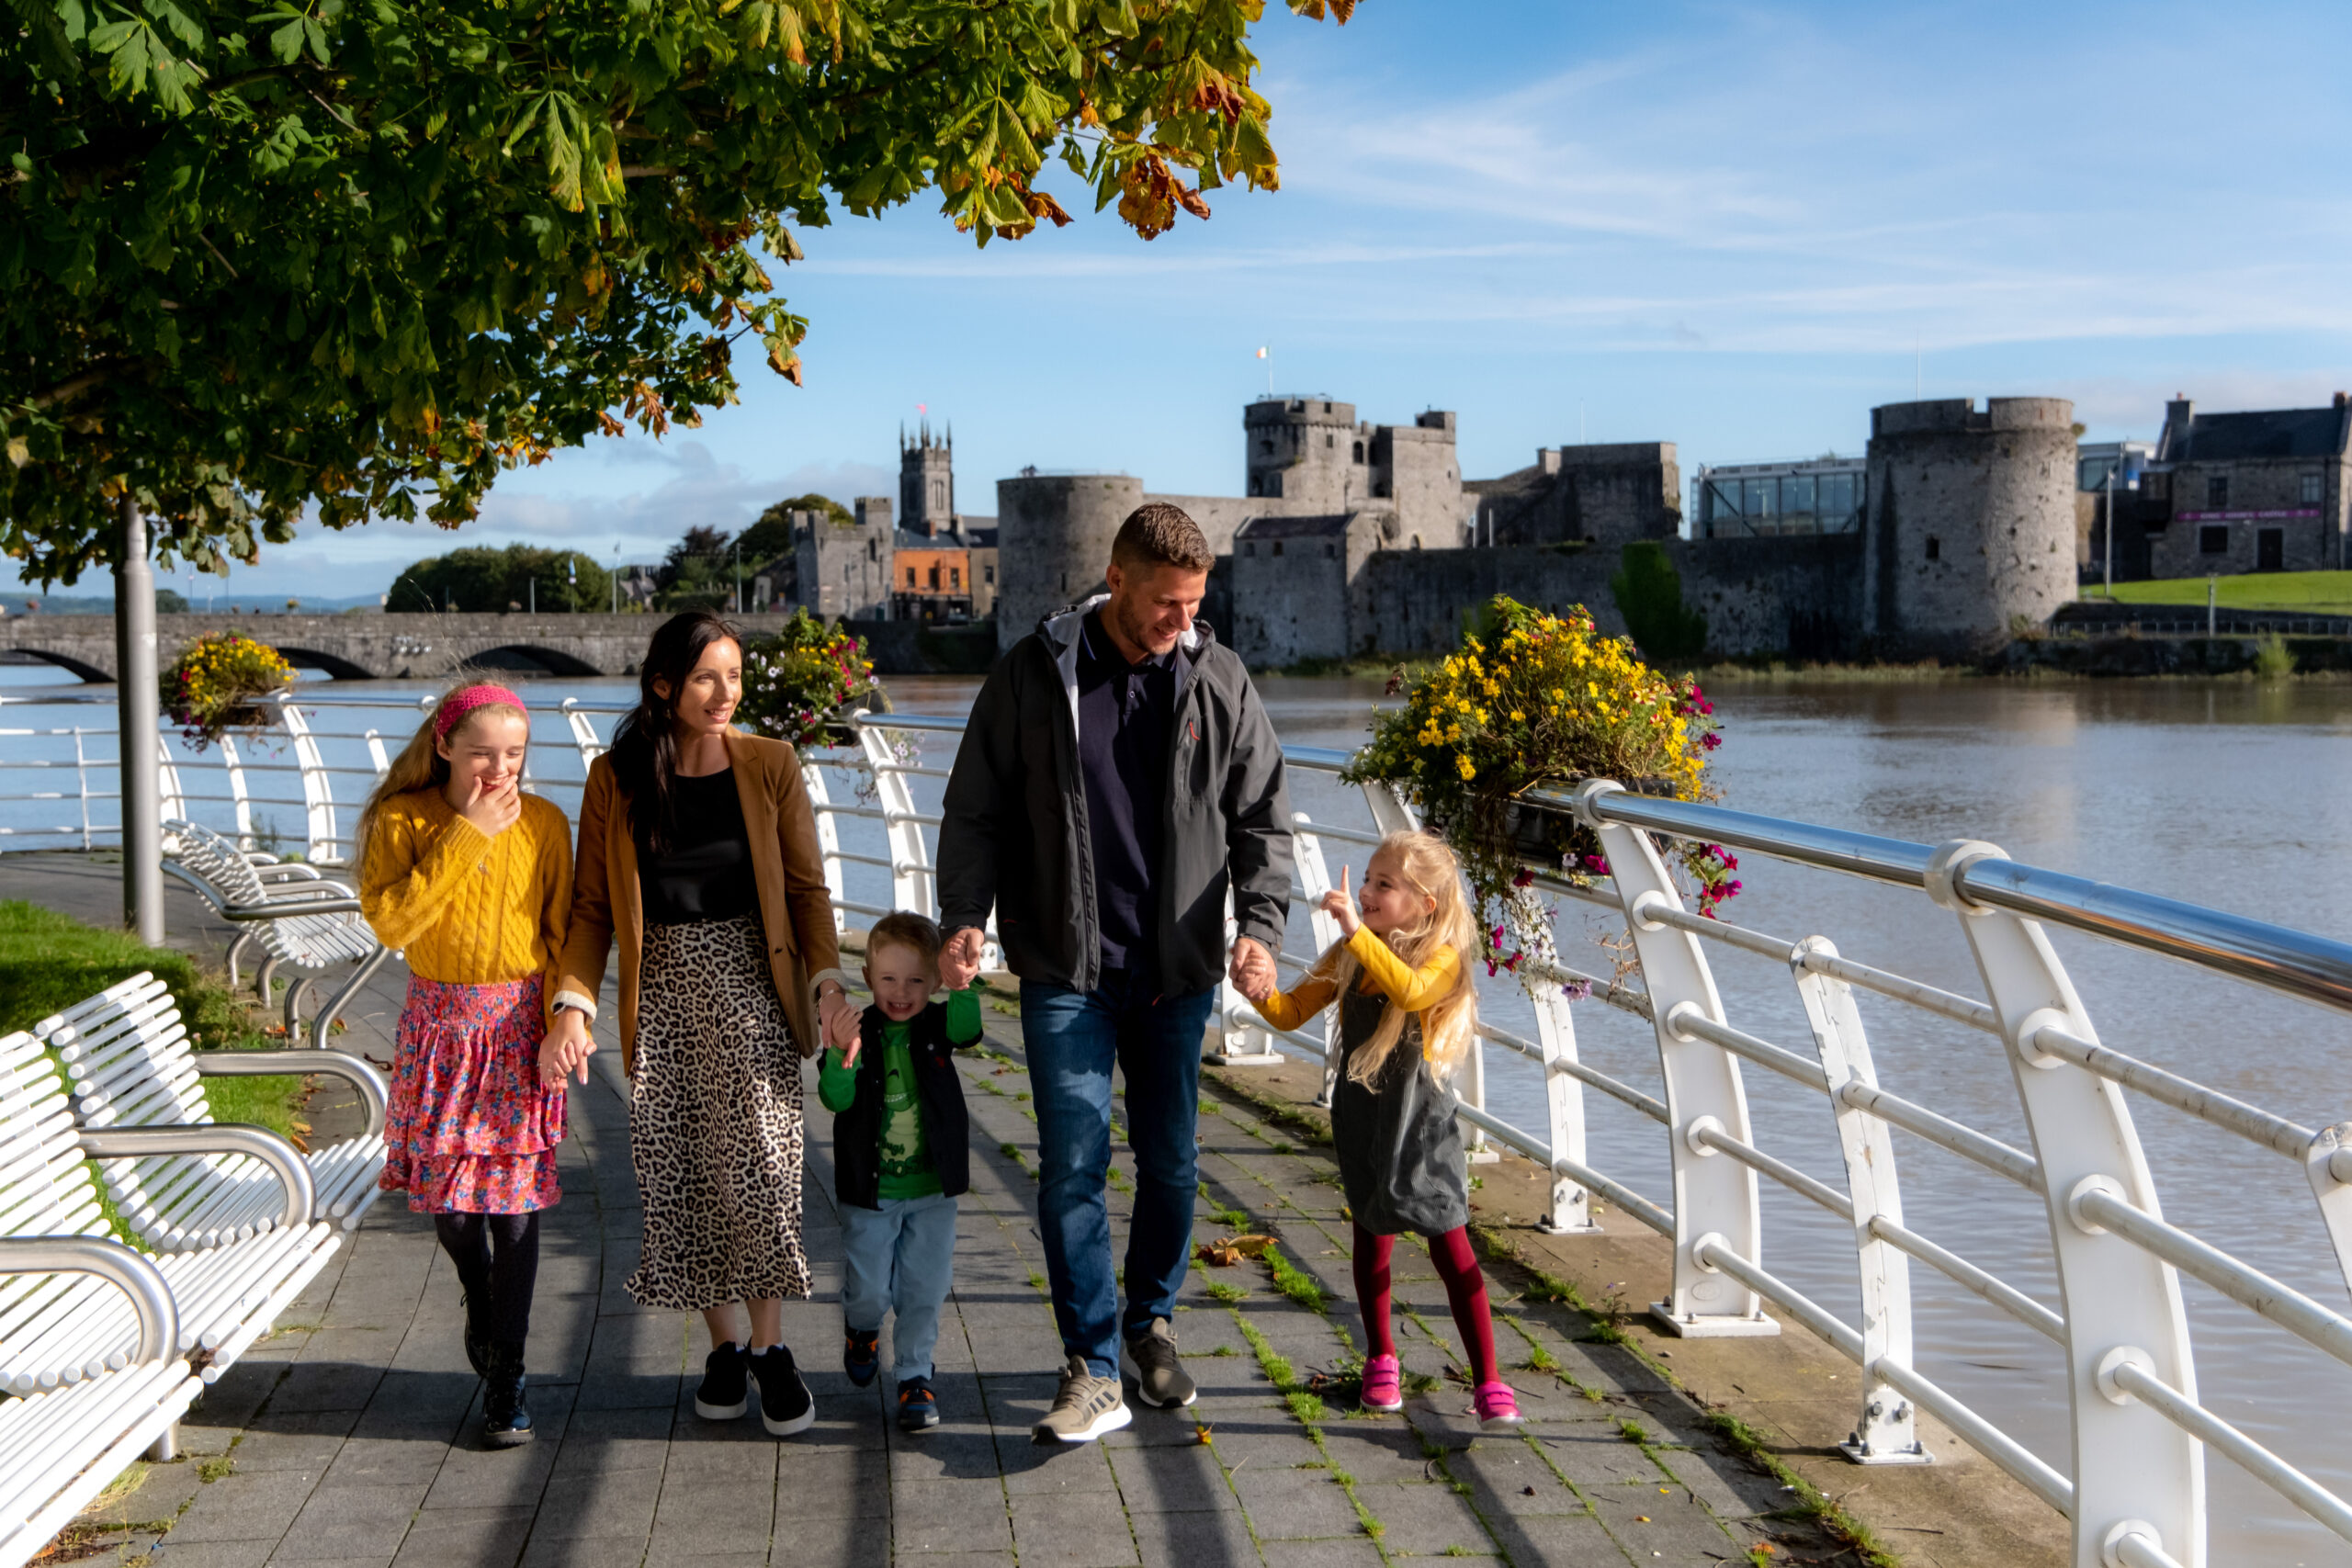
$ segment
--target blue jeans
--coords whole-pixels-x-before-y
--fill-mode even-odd
[[[935,1194],[913,1199],[882,1199],[878,1210],[842,1204],[845,1261],[842,1305],[845,1326],[858,1332],[878,1331],[887,1312],[894,1312],[893,1348],[894,1375],[898,1382],[931,1377],[942,1308],[951,1288],[957,1219],[957,1199]]]
[[[1126,975],[1112,971],[1094,992],[1024,981],[1021,989],[1022,1020],[1040,1134],[1039,1217],[1054,1309],[1066,1353],[1083,1357],[1095,1376],[1116,1376],[1120,1340],[1146,1329],[1154,1317],[1172,1319],[1175,1298],[1188,1270],[1197,1179],[1196,1129],[1203,1034],[1216,992],[1155,997],[1135,992]],[[1125,1079],[1123,1120],[1137,1166],[1134,1212],[1124,1269],[1129,1305],[1119,1319],[1106,1202],[1114,1062]]]

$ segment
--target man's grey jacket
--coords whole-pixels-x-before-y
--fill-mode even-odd
[[[944,932],[982,926],[992,905],[1009,966],[1022,979],[1092,991],[1100,984],[1101,954],[1093,863],[1078,748],[1078,641],[1083,618],[1105,595],[1047,617],[999,660],[976,700],[944,795],[937,874]],[[1157,881],[1160,990],[1172,995],[1208,987],[1226,971],[1225,902],[1229,880],[1238,932],[1279,952],[1286,920],[1293,854],[1283,759],[1271,723],[1240,660],[1197,621],[1182,641],[1186,658],[1169,749],[1170,779],[1163,804],[1162,864]]]

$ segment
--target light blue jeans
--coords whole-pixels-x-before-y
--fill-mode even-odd
[[[882,1199],[878,1210],[842,1204],[845,1264],[842,1303],[845,1326],[855,1333],[879,1331],[886,1313],[896,1313],[893,1333],[894,1376],[899,1382],[931,1376],[942,1308],[951,1288],[957,1219],[957,1199],[935,1194],[916,1199]]]

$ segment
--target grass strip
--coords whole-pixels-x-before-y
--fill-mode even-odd
[[[1274,1348],[1239,1310],[1233,1310],[1232,1316],[1263,1371],[1322,1458],[1328,1472],[1341,1488],[1365,1535],[1371,1539],[1385,1562],[1392,1560],[1384,1541],[1386,1528],[1362,1500],[1355,1478],[1340,1467],[1333,1458],[1321,1427],[1330,1414],[1315,1390],[1299,1383],[1291,1362]]]

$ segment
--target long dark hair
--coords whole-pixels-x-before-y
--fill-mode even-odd
[[[692,671],[710,646],[721,640],[744,641],[741,630],[712,610],[695,609],[674,615],[653,633],[639,671],[640,703],[617,723],[608,755],[619,787],[627,801],[632,832],[640,844],[656,855],[668,853],[676,835],[675,781],[677,775],[676,703]],[[670,687],[666,699],[656,689],[657,680]]]

